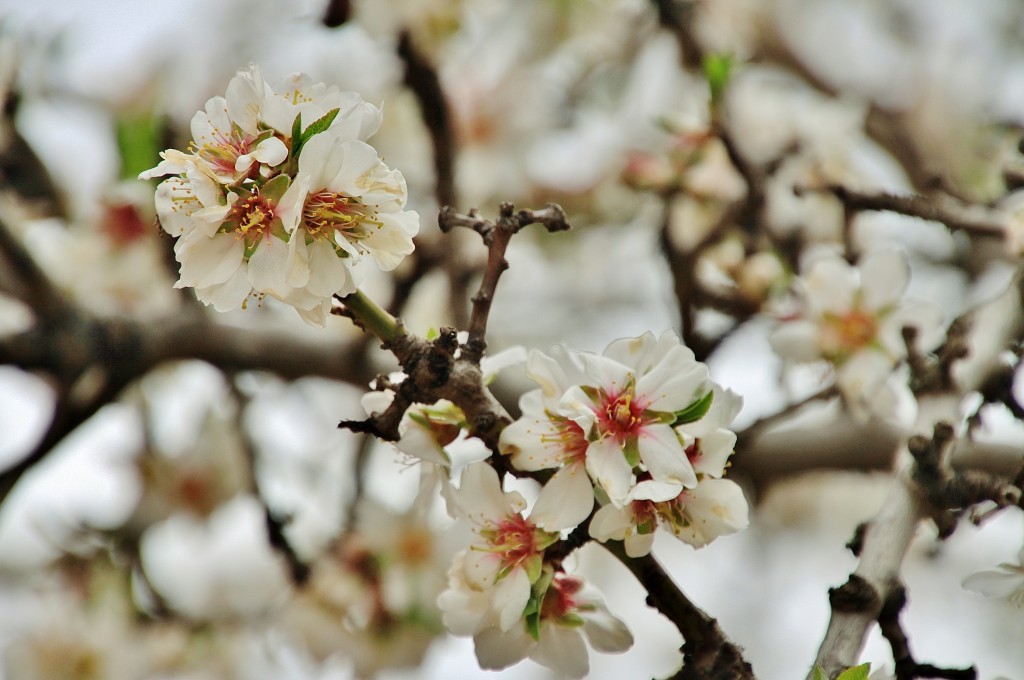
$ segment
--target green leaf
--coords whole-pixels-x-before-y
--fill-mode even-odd
[[[731,77],[735,63],[734,57],[730,54],[718,54],[712,53],[705,55],[702,61],[702,69],[709,86],[713,103],[718,103]]]
[[[301,113],[298,113],[293,121],[291,133],[291,143],[289,155],[289,160],[294,164],[297,160],[302,144],[302,128]]]
[[[327,130],[340,112],[340,108],[334,108],[322,117],[314,122],[302,132],[301,141],[303,145],[311,138],[315,135]]]
[[[822,667],[817,665],[814,669],[814,680],[828,680]]]
[[[121,160],[120,179],[135,179],[140,173],[153,167],[159,162],[159,152],[161,148],[161,136],[164,128],[162,119],[150,113],[125,117],[117,120],[115,134]]]
[[[704,417],[710,409],[714,398],[714,391],[709,391],[705,396],[692,403],[684,409],[675,413],[675,419],[672,425],[682,425],[697,421]]]
[[[865,663],[858,666],[848,668],[839,675],[836,680],[868,680],[870,671],[870,663]]]

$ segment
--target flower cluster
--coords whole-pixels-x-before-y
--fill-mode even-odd
[[[652,334],[612,342],[602,355],[574,352],[557,347],[551,357],[535,351],[528,358],[527,371],[542,388],[522,396],[522,418],[503,431],[500,444],[516,468],[529,471],[557,469],[542,491],[533,512],[546,530],[576,525],[588,518],[597,500],[602,503],[589,527],[592,538],[625,540],[628,554],[637,556],[649,553],[658,525],[697,548],[720,536],[746,527],[748,506],[740,489],[730,480],[722,479],[737,437],[727,428],[741,407],[740,397],[713,384],[706,369],[671,331],[657,338]]]
[[[894,370],[908,354],[903,332],[908,327],[916,329],[916,348],[926,351],[937,345],[942,336],[939,311],[931,305],[918,301],[911,303],[902,299],[910,278],[909,264],[903,250],[887,248],[865,253],[854,268],[837,254],[829,252],[814,259],[795,285],[799,307],[794,313],[786,314],[771,338],[772,346],[782,357],[797,361],[826,360],[836,368],[836,384],[854,415],[864,418],[871,413],[891,415],[901,401],[912,400],[905,380],[894,375]]]
[[[484,669],[503,669],[528,657],[569,677],[583,678],[590,668],[584,635],[598,651],[621,652],[632,646],[632,637],[626,625],[609,613],[597,595],[585,589],[583,581],[545,563],[545,550],[560,540],[558,533],[538,528],[536,511],[526,518],[523,514],[526,504],[520,493],[503,491],[496,471],[481,461],[465,468],[459,489],[453,493],[455,514],[470,521],[476,538],[469,548],[456,554],[448,573],[449,587],[437,598],[448,630],[456,634],[473,636],[478,660]]]
[[[243,306],[250,295],[271,296],[294,306],[307,322],[323,325],[334,294],[351,294],[361,282],[370,261],[382,270],[393,270],[413,249],[412,237],[418,232],[418,215],[405,209],[408,191],[401,173],[386,166],[366,140],[381,124],[381,111],[355,94],[314,82],[306,75],[296,74],[275,88],[269,85],[255,66],[231,79],[225,97],[213,96],[191,121],[192,142],[187,153],[173,149],[162,152],[162,163],[140,175],[143,180],[167,175],[156,190],[156,208],[163,229],[178,239],[174,250],[180,265],[178,287],[195,287],[198,299],[222,312]]]

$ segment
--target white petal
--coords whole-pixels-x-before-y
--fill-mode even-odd
[[[482,462],[467,466],[463,472],[457,496],[460,507],[465,516],[473,522],[480,524],[500,522],[509,515],[519,512],[525,508],[525,503],[518,493],[503,493],[497,472],[489,465]]]
[[[595,610],[584,615],[584,633],[593,648],[598,651],[606,653],[621,653],[632,647],[634,639],[627,625],[622,621],[608,612],[602,604]]]
[[[608,540],[623,540],[626,536],[627,529],[633,525],[633,515],[628,507],[618,507],[609,503],[596,510],[589,526],[589,535],[599,541],[604,542]]]
[[[180,281],[182,285],[204,288],[225,282],[235,274],[243,264],[244,243],[230,234],[216,234],[210,239],[200,232],[195,231],[182,238],[176,245],[176,252],[181,263],[180,274]]]
[[[781,357],[799,362],[807,362],[822,358],[819,343],[819,325],[807,319],[798,319],[789,321],[784,321],[769,335],[769,342],[773,350]]]
[[[653,547],[655,533],[640,534],[635,532],[627,533],[624,543],[625,549],[627,556],[634,558],[642,557],[648,555]]]
[[[857,274],[842,257],[836,254],[832,254],[814,262],[806,276],[802,278],[802,289],[809,307],[816,314],[828,312],[842,313],[851,309],[859,286]]]
[[[626,460],[622,449],[612,438],[608,437],[591,443],[587,450],[586,457],[586,467],[589,474],[605,491],[614,504],[621,505],[624,501],[634,481],[632,469]]]
[[[502,670],[525,659],[535,644],[534,640],[526,633],[525,628],[503,632],[496,627],[489,627],[474,636],[475,652],[480,667],[487,670]]]
[[[522,625],[522,616],[530,597],[531,585],[524,569],[516,567],[497,583],[492,592],[492,608],[499,616],[499,626],[502,631],[507,631],[517,625]]]
[[[255,251],[250,257],[248,264],[249,280],[256,291],[278,296],[287,295],[289,287],[286,281],[289,247],[287,243],[275,237],[261,239]]]
[[[594,502],[593,486],[583,464],[573,464],[560,469],[544,486],[530,515],[530,519],[539,527],[547,531],[555,532],[575,527],[585,520],[592,510]]]
[[[695,472],[712,477],[721,477],[729,458],[733,452],[737,438],[736,434],[728,430],[720,429],[701,437],[699,447],[700,453],[697,458],[691,461]]]
[[[707,366],[694,362],[689,348],[677,346],[656,366],[639,380],[636,387],[637,399],[642,401],[647,409],[666,412],[674,412],[685,408],[705,395],[710,389]]]
[[[696,475],[675,432],[670,425],[663,424],[644,426],[638,439],[638,446],[641,460],[656,481],[674,482],[690,488],[697,484]]]
[[[1007,598],[1019,591],[1024,590],[1024,573],[1005,569],[998,570],[988,570],[975,573],[963,581],[963,588],[991,598]]]
[[[740,487],[730,480],[718,479],[705,479],[695,489],[687,491],[684,512],[690,523],[686,526],[672,526],[673,533],[683,541],[695,547],[702,547],[720,536],[734,533],[747,527],[749,523],[748,505]]]
[[[218,312],[225,312],[240,308],[243,303],[252,291],[245,268],[239,267],[229,280],[221,284],[206,288],[196,288],[196,297],[206,304],[212,304]]]
[[[556,424],[546,417],[537,418],[531,417],[523,417],[506,427],[502,432],[499,439],[499,449],[503,454],[511,456],[512,465],[520,470],[533,471],[560,466],[563,462],[563,451],[557,440],[558,430]]]
[[[910,279],[910,269],[907,257],[903,250],[898,248],[884,248],[871,251],[862,255],[858,263],[861,279],[863,299],[866,308],[874,311],[898,303],[906,289]]]
[[[570,678],[584,678],[589,671],[589,661],[588,652],[581,633],[578,629],[560,625],[553,622],[542,625],[539,642],[529,653],[531,659]]]

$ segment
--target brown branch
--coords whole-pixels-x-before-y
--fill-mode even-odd
[[[639,558],[627,557],[622,542],[610,541],[603,545],[629,569],[648,592],[647,603],[658,610],[676,626],[684,638],[682,669],[673,677],[680,680],[715,679],[741,680],[754,678],[751,666],[743,659],[742,650],[727,638],[716,621],[691,602],[672,580],[659,563],[650,555]]]
[[[475,209],[467,215],[458,214],[449,206],[443,206],[438,217],[440,230],[446,233],[457,227],[469,228],[480,234],[488,249],[488,259],[478,293],[472,299],[473,305],[468,330],[469,337],[462,351],[462,357],[477,364],[486,349],[486,329],[492,303],[500,276],[508,267],[505,255],[511,237],[523,228],[532,224],[542,224],[549,233],[570,229],[564,210],[556,204],[552,203],[539,210],[527,209],[516,211],[512,203],[502,203],[499,209],[499,217],[496,223],[483,219]]]
[[[899,621],[899,617],[907,601],[905,588],[900,585],[895,587],[883,603],[878,619],[880,631],[889,643],[892,650],[895,666],[896,680],[914,680],[918,678],[944,678],[948,680],[977,680],[977,670],[973,667],[965,669],[944,669],[928,664],[919,664],[914,659],[909,646],[909,641]]]
[[[404,29],[400,34],[397,51],[399,57],[405,64],[404,84],[411,90],[419,103],[423,120],[431,139],[436,177],[435,195],[440,206],[457,204],[457,198],[453,170],[456,151],[456,145],[450,110],[435,68],[417,48],[409,31]]]
[[[832,193],[846,206],[855,211],[886,211],[930,221],[944,223],[951,231],[963,231],[975,236],[1003,238],[1005,233],[1003,226],[991,214],[984,219],[968,214],[966,206],[956,202],[947,194],[938,194],[929,196],[915,195],[900,195],[885,193],[864,193],[839,185],[832,185],[826,189]]]

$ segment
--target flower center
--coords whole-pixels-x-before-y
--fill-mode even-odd
[[[827,356],[834,359],[842,359],[871,343],[877,335],[878,325],[876,317],[859,308],[855,308],[843,314],[830,315],[824,316],[821,337],[822,352]]]
[[[236,128],[228,134],[219,131],[214,141],[205,143],[201,146],[192,145],[196,154],[217,171],[230,175],[235,175],[235,162],[241,156],[250,152],[251,140],[243,136],[240,130]]]
[[[611,436],[620,441],[636,436],[645,421],[644,416],[645,409],[637,402],[632,386],[613,398],[606,398],[596,414],[600,431],[602,436]]]
[[[486,539],[488,546],[483,549],[498,554],[503,569],[512,569],[539,552],[536,536],[536,528],[533,523],[519,515],[514,515],[507,517],[493,528],[481,531],[481,536]]]
[[[247,238],[245,240],[256,239],[269,233],[268,228],[274,217],[274,209],[270,202],[256,192],[237,201],[230,212],[229,220],[236,223],[235,232]]]
[[[583,585],[581,580],[573,577],[562,575],[556,575],[545,594],[541,607],[541,619],[559,619],[576,610],[578,606],[575,596],[581,589]]]
[[[354,244],[370,235],[373,230],[381,228],[382,224],[373,208],[362,203],[355,199],[336,192],[321,191],[308,197],[303,210],[303,216],[308,233],[315,238],[331,238],[337,233],[341,234],[347,241]]]
[[[555,433],[541,435],[541,441],[545,444],[553,444],[559,448],[561,461],[566,464],[585,461],[586,453],[589,443],[586,438],[586,434],[579,424],[562,416],[548,412],[548,417],[556,429]]]

